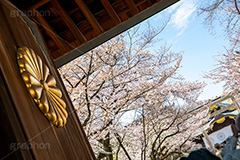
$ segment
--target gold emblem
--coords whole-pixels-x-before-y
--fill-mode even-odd
[[[24,81],[30,94],[39,108],[51,123],[57,127],[62,127],[66,124],[66,120],[68,116],[67,112],[66,111],[66,106],[65,102],[61,99],[62,95],[62,92],[56,87],[56,83],[55,78],[51,75],[50,74],[48,67],[44,64],[39,56],[35,54],[33,50],[26,47],[19,47],[17,53],[17,60],[22,78]]]

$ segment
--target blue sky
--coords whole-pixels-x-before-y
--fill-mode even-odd
[[[223,83],[215,84],[210,80],[203,78],[203,74],[209,71],[215,67],[216,63],[216,55],[218,55],[225,51],[224,47],[228,47],[228,41],[225,37],[224,33],[224,29],[219,26],[214,26],[215,34],[212,34],[207,26],[203,24],[203,17],[197,16],[198,8],[200,4],[201,0],[181,0],[181,1],[148,19],[144,22],[149,21],[153,26],[157,27],[157,26],[161,27],[163,22],[165,22],[171,15],[171,20],[165,30],[160,34],[159,38],[163,40],[159,43],[166,43],[172,46],[173,51],[177,52],[182,51],[184,52],[181,66],[182,66],[179,72],[186,80],[191,81],[199,80],[200,81],[206,81],[208,85],[205,88],[199,98],[199,100],[213,99],[217,96],[222,95],[223,91],[222,87]],[[132,120],[135,115],[135,111],[123,115],[121,120],[124,124],[125,121]]]
[[[171,19],[169,24],[160,36],[164,40],[161,42],[167,42],[168,45],[172,44],[173,51],[182,51],[184,52],[182,64],[182,68],[180,70],[180,74],[182,74],[187,80],[192,81],[196,80],[205,81],[208,83],[199,99],[211,99],[222,94],[223,91],[222,86],[223,83],[219,84],[213,84],[211,80],[203,79],[202,77],[204,73],[209,71],[215,67],[216,63],[216,56],[225,51],[224,46],[228,48],[228,42],[224,34],[224,29],[219,26],[214,26],[216,33],[214,34],[210,32],[208,27],[203,24],[203,16],[197,16],[198,8],[200,4],[201,0],[181,0],[181,1],[148,19],[151,24],[155,26],[161,26],[162,23],[167,20],[171,14]]]

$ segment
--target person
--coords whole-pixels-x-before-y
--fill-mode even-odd
[[[221,160],[220,158],[215,155],[205,148],[200,148],[202,149],[195,150],[190,153],[188,157],[183,157],[179,159],[181,160]]]
[[[221,154],[223,159],[222,160],[236,160],[240,160],[240,149],[236,150],[236,146],[238,138],[238,132],[239,132],[234,123],[230,126],[232,127],[233,135],[229,140],[222,150]],[[215,155],[209,151],[205,148],[200,148],[202,149],[196,150],[191,152],[188,157],[183,157],[179,159],[181,160],[221,160],[219,157]]]
[[[239,133],[238,129],[237,129],[235,124],[232,124],[231,127],[232,127],[233,135],[229,140],[222,150],[221,155],[222,153],[223,160],[240,160],[240,151],[238,148],[236,151],[236,147],[238,138],[238,131]]]
[[[218,156],[221,160],[223,159],[221,153],[221,147],[219,143],[216,143],[214,146],[216,150],[216,154],[214,155]]]

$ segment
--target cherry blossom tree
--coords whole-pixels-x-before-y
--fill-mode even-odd
[[[200,7],[200,14],[204,15],[205,19],[204,22],[212,28],[216,25],[220,25],[220,26],[224,27],[227,34],[232,45],[235,46],[239,45],[239,38],[240,34],[239,29],[240,7],[239,9],[240,2],[236,0],[213,0],[209,1],[202,1],[202,7]]]
[[[214,80],[216,83],[223,82],[225,83],[224,88],[227,93],[233,89],[239,89],[239,72],[240,68],[239,63],[240,63],[239,58],[240,58],[239,53],[239,42],[240,30],[239,26],[240,26],[239,20],[240,16],[240,12],[239,8],[240,2],[236,0],[214,0],[212,1],[204,1],[201,9],[201,13],[205,15],[205,22],[212,27],[217,24],[222,25],[226,30],[231,46],[225,53],[223,53],[217,57],[217,63],[216,68],[209,72],[209,74],[206,74],[205,77]]]
[[[239,90],[240,88],[240,83],[239,85],[240,79],[239,81],[240,75],[240,53],[238,52],[228,51],[227,49],[227,53],[221,54],[222,55],[218,56],[217,67],[209,72],[209,73],[204,76],[207,78],[214,79],[215,83],[224,82],[224,87],[226,91],[227,92],[228,92],[235,89]]]
[[[157,37],[166,26],[166,23],[160,28],[154,28],[149,24],[143,29],[138,27],[124,33],[112,39],[71,62],[59,69],[65,85],[91,144],[98,158],[105,157],[109,159],[118,158],[122,153],[129,159],[138,156],[136,148],[128,149],[128,145],[131,148],[130,143],[135,142],[141,148],[140,159],[146,159],[150,154],[149,144],[162,147],[157,136],[161,127],[165,124],[165,127],[170,126],[165,132],[174,133],[173,128],[177,132],[182,133],[187,129],[184,129],[185,120],[189,117],[180,118],[195,102],[202,88],[205,84],[201,82],[187,82],[177,73],[182,59],[182,52],[176,53],[171,51],[171,46],[164,44],[160,46],[156,50],[151,49]],[[122,115],[132,110],[141,111],[139,124],[125,129],[119,121]],[[173,105],[176,100],[184,101],[187,105],[182,105],[180,109]],[[162,104],[166,100],[172,104],[167,107]],[[156,139],[155,143],[147,137],[151,135]],[[154,126],[152,125],[157,118],[160,122]],[[172,119],[160,120],[167,116]],[[166,145],[168,137],[166,141],[161,144]],[[140,129],[142,134],[138,134]],[[171,144],[172,148],[176,144]],[[153,155],[157,155],[159,150]],[[187,135],[184,139],[189,137]],[[125,144],[129,142],[129,145]]]
[[[119,137],[123,137],[121,142],[132,159],[139,159],[143,160],[151,158],[152,159],[169,159],[171,156],[174,160],[181,156],[185,152],[189,152],[195,144],[189,140],[195,133],[202,132],[199,128],[206,113],[198,110],[194,111],[194,108],[197,106],[196,99],[202,87],[202,83],[189,83],[188,85],[180,83],[179,85],[175,84],[170,87],[169,84],[162,86],[148,94],[144,99],[144,103],[141,102],[137,111],[139,115],[134,122],[124,127],[120,127],[115,130],[122,130],[119,132]],[[125,152],[121,148],[117,142],[114,147],[119,150],[116,154],[116,157],[122,157],[118,159],[127,159]],[[191,98],[188,96],[191,95]]]

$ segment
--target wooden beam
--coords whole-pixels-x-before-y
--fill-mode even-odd
[[[237,108],[233,105],[235,104],[229,104],[228,106],[214,112],[210,115],[210,119],[211,118],[220,114],[225,111],[229,110],[231,108]]]
[[[112,6],[109,2],[108,0],[101,0],[101,2],[109,15],[111,18],[114,24],[117,25],[122,22],[121,21],[121,20],[118,15],[115,11]]]
[[[97,34],[100,34],[103,30],[102,28],[94,16],[90,11],[89,9],[83,0],[75,0],[77,4],[87,19],[94,29]]]
[[[150,6],[153,4],[149,1],[151,0],[146,0],[149,6]]]
[[[61,48],[62,52],[66,52],[68,49],[68,48],[62,40],[56,33],[52,27],[50,25],[40,14],[37,10],[34,10],[35,14],[36,12],[35,16],[38,21],[45,29],[49,35],[53,40],[59,48],[60,50]]]
[[[138,13],[139,13],[139,11],[134,2],[132,1],[134,0],[125,0],[126,3],[131,12],[135,15]]]
[[[71,18],[64,9],[59,3],[57,0],[51,0],[51,2],[53,6],[57,11],[62,19],[68,27],[72,33],[75,38],[81,43],[87,42],[86,41],[86,39],[82,33],[72,20]]]
[[[206,140],[211,149],[211,151],[214,151],[214,147],[208,135],[205,130],[204,131],[201,127],[202,131],[202,132],[204,136],[204,137]]]
[[[235,98],[233,97],[231,97],[232,102],[233,100],[233,105],[234,105],[236,109],[237,107],[237,109],[240,114],[240,107]]]
[[[29,6],[29,10],[31,10],[36,9],[45,4],[49,2],[51,0],[40,0],[40,1],[36,3],[30,7]]]

